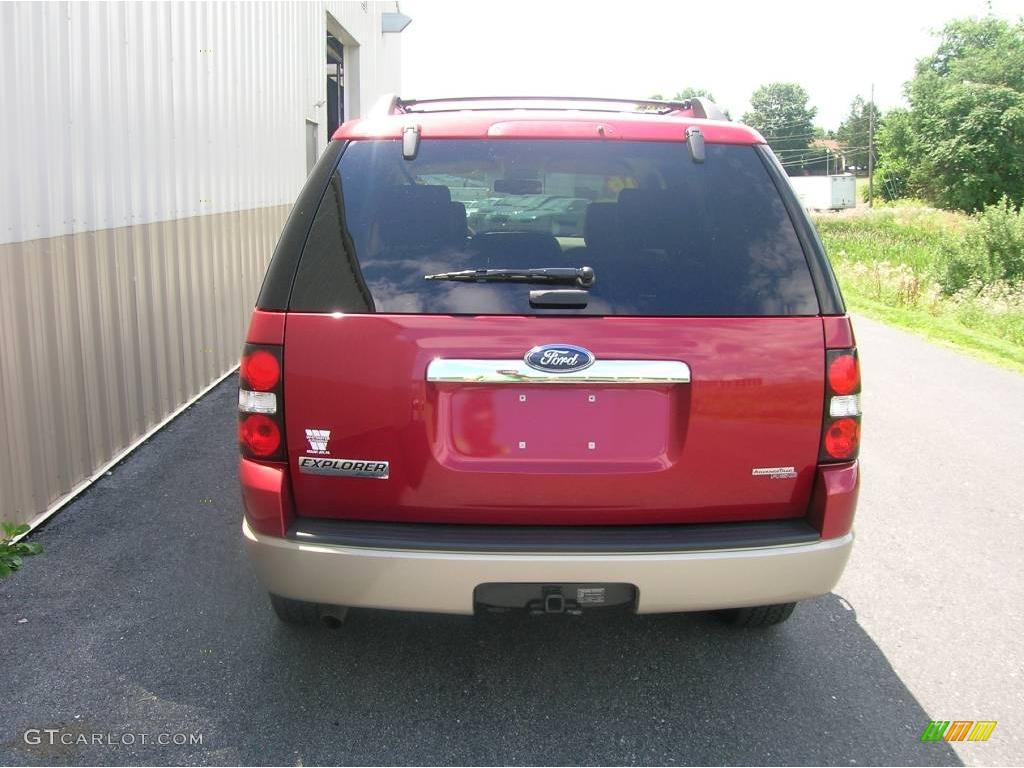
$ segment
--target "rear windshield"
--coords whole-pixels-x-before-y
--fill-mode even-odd
[[[291,310],[436,314],[551,314],[665,316],[817,315],[818,303],[804,253],[780,195],[754,147],[708,144],[705,163],[694,162],[685,143],[545,140],[424,140],[414,161],[403,159],[400,141],[357,140],[347,147],[315,217],[291,294]],[[595,279],[591,285],[426,280],[427,275],[480,269],[515,269],[591,267]],[[530,293],[552,289],[583,290],[573,307],[532,306]]]

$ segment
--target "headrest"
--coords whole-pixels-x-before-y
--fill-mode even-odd
[[[686,234],[683,212],[676,194],[673,190],[656,190],[627,188],[620,191],[618,201],[619,222],[623,233],[628,233],[629,242],[634,243],[641,248],[654,248],[668,250],[677,250],[685,241]]]
[[[386,247],[414,248],[435,246],[452,241],[452,209],[448,187],[437,185],[410,185],[387,188],[381,195],[379,206],[379,235]]]
[[[468,235],[467,216],[466,207],[464,203],[458,202],[452,202],[449,204],[450,228],[450,236],[453,244],[460,244],[464,242]]]
[[[478,234],[472,240],[472,249],[485,259],[485,264],[480,266],[518,268],[531,267],[554,266],[560,264],[562,257],[561,249],[554,235],[541,232],[512,232],[498,231]]]
[[[616,247],[619,243],[619,234],[618,207],[616,203],[606,202],[592,202],[585,208],[584,229],[584,240],[588,248],[606,249]]]
[[[410,204],[429,205],[439,206],[451,202],[451,196],[448,187],[441,185],[425,185],[412,184],[408,185],[389,187],[383,190],[383,195],[399,201],[406,201]]]

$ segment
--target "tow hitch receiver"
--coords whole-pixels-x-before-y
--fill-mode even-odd
[[[551,613],[556,614],[566,612],[576,615],[583,612],[574,601],[567,601],[562,594],[560,588],[546,588],[544,595],[542,606],[537,606],[531,602],[528,606],[531,614],[544,613]]]
[[[477,586],[474,593],[474,603],[487,610],[500,612],[515,609],[526,609],[531,615],[556,614],[580,615],[585,608],[607,607],[628,605],[636,606],[636,588],[629,584],[602,584],[586,583],[544,584],[490,583]]]

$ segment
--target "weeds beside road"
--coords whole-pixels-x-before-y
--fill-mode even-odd
[[[1014,274],[1013,258],[1024,258],[1024,216],[995,208],[980,218],[936,209],[917,203],[904,203],[869,209],[863,207],[840,212],[815,214],[813,218],[825,244],[850,309],[921,333],[931,339],[950,343],[989,360],[1024,372],[1024,281],[1006,277]]]

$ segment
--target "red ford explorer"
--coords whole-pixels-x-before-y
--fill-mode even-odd
[[[566,614],[616,605],[647,613],[716,609],[740,625],[774,624],[790,616],[796,601],[830,592],[849,557],[858,484],[861,382],[853,332],[823,248],[763,137],[699,99],[678,103],[580,99],[466,99],[407,101],[392,98],[371,117],[343,124],[309,178],[281,235],[254,311],[241,361],[239,403],[240,478],[246,509],[243,532],[250,556],[281,620],[340,622],[348,606],[459,613],[483,608]]]

